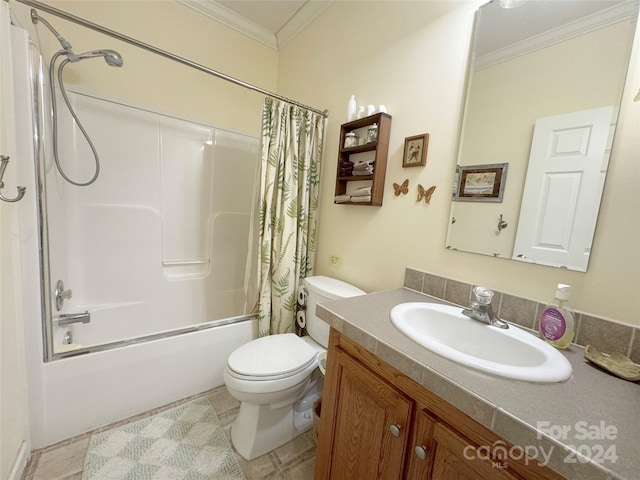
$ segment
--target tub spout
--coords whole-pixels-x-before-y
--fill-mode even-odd
[[[69,314],[60,314],[58,317],[58,326],[62,326],[75,323],[81,323],[85,324],[90,322],[90,314],[87,310],[83,313]]]

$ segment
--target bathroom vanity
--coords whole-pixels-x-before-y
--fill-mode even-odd
[[[640,438],[640,385],[614,378],[583,362],[583,349],[575,347],[565,353],[574,370],[573,378],[563,383],[537,384],[500,378],[459,365],[422,348],[396,330],[389,320],[389,311],[398,304],[417,301],[442,303],[432,297],[406,289],[401,289],[324,303],[317,308],[317,315],[332,327],[324,392],[315,476],[316,480],[333,478],[434,479],[450,478],[473,479],[636,479],[640,466],[636,451]]]
[[[333,478],[433,479],[456,478],[472,480],[477,478],[502,480],[528,478],[543,479],[559,479],[563,477],[531,460],[529,467],[521,458],[516,460],[513,455],[504,455],[506,443],[486,428],[382,361],[339,332],[332,330],[329,367],[323,403],[321,435],[317,458],[316,479]]]

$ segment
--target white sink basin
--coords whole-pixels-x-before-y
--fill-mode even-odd
[[[413,341],[433,352],[465,366],[502,377],[538,383],[549,383],[565,381],[571,377],[573,372],[571,364],[559,351],[542,340],[512,325],[507,330],[491,326],[463,315],[461,307],[431,303],[413,302],[398,305],[391,310],[390,315],[393,325]]]

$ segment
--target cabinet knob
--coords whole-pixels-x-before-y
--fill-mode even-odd
[[[400,436],[402,427],[400,425],[396,424],[392,424],[390,427],[390,430],[392,434],[396,437],[398,437]]]
[[[417,457],[421,460],[425,460],[427,457],[427,447],[424,445],[419,445],[414,448],[414,451]]]

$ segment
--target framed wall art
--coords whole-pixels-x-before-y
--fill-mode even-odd
[[[453,201],[492,202],[498,203],[502,202],[506,180],[508,166],[507,162],[506,163],[494,164],[463,166],[458,165],[456,175],[456,184],[454,188]]]
[[[429,133],[405,138],[405,143],[402,167],[410,167],[425,166],[426,164],[428,145]]]

